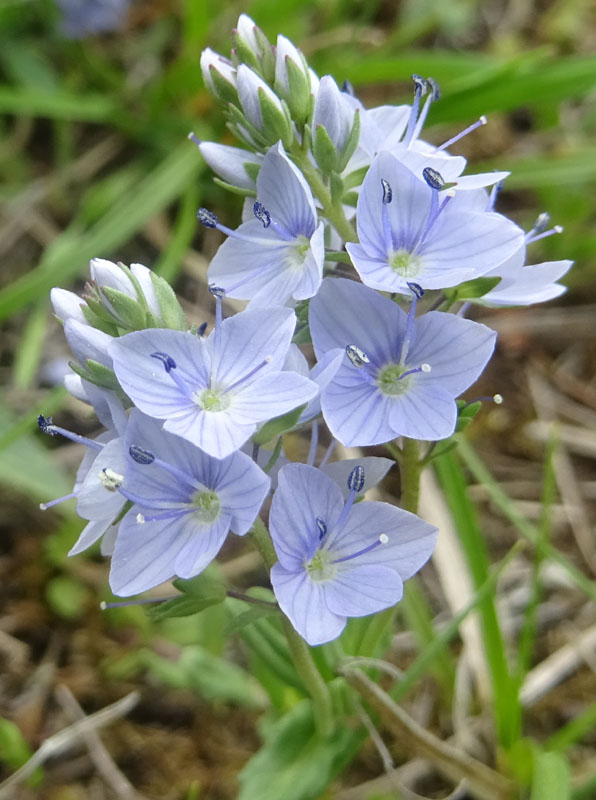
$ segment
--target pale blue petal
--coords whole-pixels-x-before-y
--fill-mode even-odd
[[[365,565],[354,558],[354,562],[346,562],[340,565],[337,573],[334,578],[321,584],[324,596],[328,609],[339,616],[354,617],[365,616],[395,605],[403,596],[403,583],[398,573],[389,567],[378,564]]]
[[[271,534],[277,555],[282,565],[289,569],[300,569],[305,561],[312,556],[319,544],[320,534],[316,521],[318,516],[330,530],[340,514],[344,504],[342,494],[338,486],[329,478],[318,470],[300,463],[291,463],[280,469],[278,477],[278,486],[272,501],[269,521]]]
[[[394,428],[390,423],[390,413],[393,399],[383,396],[375,386],[364,382],[358,375],[355,367],[342,365],[336,377],[322,394],[321,405],[324,418],[333,436],[346,446],[365,446],[384,443],[395,438]]]
[[[310,580],[305,570],[290,572],[279,563],[272,568],[270,577],[273,589],[281,609],[290,620],[293,626],[309,645],[314,646],[333,640],[339,636],[346,624],[346,617],[335,614],[326,607],[323,586]]]
[[[407,362],[412,368],[428,362],[432,371],[415,376],[417,385],[436,386],[456,397],[476,381],[493,354],[496,341],[496,333],[482,324],[441,312],[430,312],[417,319],[415,338],[408,352]]]
[[[389,416],[389,423],[393,431],[392,439],[398,436],[405,436],[409,438],[431,441],[447,438],[454,433],[457,416],[457,407],[452,395],[439,384],[427,384],[424,379],[426,374],[412,375],[410,388],[402,395],[392,398]]]
[[[434,549],[438,533],[436,528],[413,514],[384,502],[363,502],[353,506],[347,521],[334,541],[332,550],[334,557],[338,558],[355,553],[379,539],[383,534],[389,538],[387,542],[354,559],[355,563],[370,565],[382,564],[396,571],[404,581],[417,572],[430,557]]]
[[[168,419],[164,424],[164,430],[168,431],[187,440],[215,458],[224,458],[240,448],[256,430],[256,423],[237,421],[229,411],[217,412],[197,410],[186,415]]]
[[[218,338],[212,333],[207,340],[207,348],[212,357],[213,365],[213,383],[225,387],[232,385],[268,358],[271,362],[240,388],[248,386],[264,374],[281,368],[295,329],[296,319],[294,311],[287,308],[273,308],[271,309],[248,309],[223,321]]]
[[[239,423],[247,423],[251,421],[260,422],[282,415],[313,399],[319,392],[317,384],[312,381],[297,374],[289,372],[277,372],[264,375],[233,395],[230,412]]]
[[[67,554],[71,556],[77,555],[85,550],[101,538],[112,525],[113,517],[111,516],[106,519],[96,519],[89,522],[84,528],[76,542]]]
[[[313,234],[317,221],[316,209],[310,188],[302,174],[288,158],[281,142],[277,142],[265,155],[257,180],[257,198],[271,215],[272,220],[280,224],[294,236],[305,235],[308,239]]]
[[[405,330],[406,314],[392,301],[357,283],[346,279],[325,278],[317,295],[311,302],[309,314],[311,334],[317,358],[320,359],[326,351],[337,348],[344,348],[350,344],[356,345],[381,365],[398,358],[402,339]]]
[[[481,298],[479,302],[485,305],[500,306],[528,305],[552,299],[566,292],[566,287],[555,282],[560,278],[572,267],[574,261],[562,260],[563,261],[546,262],[535,265],[521,266],[519,270],[515,276],[507,276],[492,290]]]
[[[107,490],[99,478],[105,468],[113,469],[117,474],[124,474],[126,467],[126,461],[123,449],[123,441],[118,437],[104,445],[103,449],[99,451],[77,493],[77,512],[82,518],[90,520],[101,519],[107,519],[111,521],[117,516],[125,502],[123,497],[116,491]]]
[[[185,525],[189,530],[187,541],[181,546],[175,561],[175,574],[181,578],[187,579],[197,575],[205,569],[217,555],[225,540],[230,527],[230,516],[221,514],[214,523],[208,526],[197,526],[191,516],[187,518]]]
[[[255,180],[249,176],[244,166],[245,163],[260,165],[263,160],[263,155],[243,149],[211,142],[200,142],[199,147],[201,154],[209,166],[224,180],[233,185],[250,190],[255,190]]]
[[[87,359],[93,360],[107,367],[112,368],[112,361],[108,353],[109,344],[114,341],[112,337],[92,327],[73,318],[68,318],[64,324],[64,330],[65,336],[72,351],[80,363],[84,364]]]

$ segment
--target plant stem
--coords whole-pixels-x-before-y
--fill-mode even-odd
[[[413,513],[417,513],[418,509],[420,485],[420,478],[422,469],[419,456],[419,448],[417,440],[405,438],[403,440],[403,456],[401,466],[402,492],[401,504],[404,509]]]
[[[312,699],[314,719],[319,734],[324,738],[328,738],[334,730],[334,725],[332,701],[328,686],[323,679],[314,662],[308,646],[299,634],[294,629],[289,619],[282,612],[281,619],[288,644],[296,669],[303,681]],[[252,539],[260,553],[266,566],[269,570],[278,560],[268,531],[261,519],[257,518],[251,532]]]
[[[329,190],[325,185],[318,170],[313,165],[306,154],[295,152],[291,155],[300,169],[315,195],[321,203],[323,213],[345,242],[357,242],[358,238],[353,226],[346,218],[341,203],[334,203]]]

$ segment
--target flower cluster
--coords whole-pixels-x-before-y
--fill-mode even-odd
[[[102,538],[102,551],[111,555],[110,583],[115,594],[138,594],[170,578],[196,576],[215,558],[229,532],[242,537],[255,525],[272,490],[268,529],[278,561],[271,569],[271,582],[279,607],[310,645],[337,638],[349,617],[364,616],[394,605],[402,597],[403,583],[431,557],[437,531],[412,513],[382,502],[354,502],[383,476],[393,462],[373,455],[343,462],[329,461],[336,440],[346,446],[399,445],[400,437],[431,443],[449,438],[458,428],[462,394],[477,380],[495,349],[496,332],[463,316],[471,303],[498,306],[542,302],[565,291],[558,281],[572,265],[568,260],[525,267],[526,249],[533,242],[558,231],[543,214],[528,234],[494,208],[506,172],[465,175],[466,160],[448,151],[459,139],[487,121],[483,118],[439,147],[420,138],[426,117],[441,94],[435,81],[415,76],[413,104],[366,109],[348,84],[340,88],[331,76],[316,77],[299,50],[282,35],[274,47],[248,16],[240,16],[230,59],[206,49],[200,61],[206,86],[220,104],[240,148],[191,138],[223,184],[246,197],[242,224],[229,228],[209,208],[198,209],[199,223],[225,236],[208,268],[207,282],[216,308],[213,328],[190,326],[169,284],[142,265],[125,266],[95,258],[83,297],[55,288],[51,299],[75,358],[65,383],[72,394],[93,405],[107,431],[89,441],[39,418],[44,432],[63,435],[88,446],[71,495],[87,524],[72,554]],[[283,451],[283,434],[306,426],[312,430],[308,464],[288,463]],[[224,319],[224,297],[248,301],[245,310]],[[317,446],[323,424],[332,442],[321,461]]]

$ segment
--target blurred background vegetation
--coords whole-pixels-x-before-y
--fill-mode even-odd
[[[545,209],[566,233],[534,246],[534,261],[574,258],[578,265],[565,279],[570,290],[555,307],[486,313],[502,335],[499,357],[489,373],[490,389],[512,399],[507,408],[487,414],[475,433],[477,446],[535,521],[556,501],[561,522],[553,527],[559,546],[591,578],[594,564],[591,523],[584,518],[583,540],[569,520],[556,468],[557,497],[543,494],[544,432],[527,426],[563,416],[573,431],[561,434],[581,496],[574,501],[588,520],[594,498],[595,341],[592,334],[596,295],[596,7],[591,0],[283,0],[144,0],[132,3],[116,31],[76,39],[64,38],[59,10],[51,0],[0,0],[0,303],[2,396],[0,400],[0,660],[0,766],[7,777],[47,738],[77,718],[64,686],[90,714],[139,686],[142,696],[131,715],[110,728],[109,748],[123,773],[102,772],[80,748],[34,772],[10,797],[64,800],[138,796],[133,789],[109,784],[122,773],[148,798],[235,798],[238,771],[274,729],[256,723],[266,705],[290,710],[302,693],[266,675],[268,698],[250,673],[263,677],[264,665],[241,649],[221,607],[194,618],[159,621],[138,607],[99,612],[98,600],[107,599],[106,568],[98,556],[65,559],[82,525],[67,504],[41,515],[36,504],[69,492],[80,452],[73,446],[41,440],[34,422],[40,410],[81,433],[94,432],[96,423],[59,386],[67,351],[47,297],[53,285],[81,290],[90,257],[145,263],[175,284],[194,323],[206,318],[205,268],[220,239],[196,227],[196,207],[211,207],[235,228],[241,201],[218,188],[187,135],[234,144],[200,78],[199,57],[204,46],[226,53],[238,14],[247,12],[273,41],[281,31],[303,50],[316,72],[350,80],[365,104],[410,102],[412,72],[437,79],[444,95],[431,109],[426,138],[439,143],[485,113],[490,123],[457,145],[475,170],[511,169],[499,206],[525,228]],[[532,735],[543,743],[578,713],[584,724],[566,734],[555,749],[583,768],[574,776],[575,798],[595,796],[594,676],[585,664],[582,672],[530,720]],[[524,524],[476,471],[473,481],[492,562],[498,561]],[[569,641],[564,625],[570,613],[578,630],[596,624],[593,601],[569,592],[551,629],[531,621],[538,646],[524,673]],[[455,660],[442,678],[426,678],[427,696],[440,698],[431,716],[439,734],[452,731],[441,703],[454,695]],[[240,548],[224,554],[226,577],[243,585],[260,574],[252,556]],[[367,745],[346,782],[355,785],[383,772],[375,748]],[[544,410],[544,373],[564,399]],[[244,800],[266,798],[252,772],[244,783]],[[518,760],[509,753],[509,768],[522,773],[529,757],[520,735]],[[429,796],[445,796],[440,783],[426,785]],[[529,357],[537,374],[532,385],[526,383]],[[529,570],[537,563],[534,550],[526,559]],[[433,596],[431,606],[440,613],[441,597]],[[424,637],[404,656],[406,665]],[[274,757],[264,771],[280,767]]]

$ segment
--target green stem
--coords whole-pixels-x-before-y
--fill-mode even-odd
[[[315,722],[318,732],[322,737],[327,738],[331,735],[334,729],[334,725],[332,701],[328,686],[323,679],[312,658],[309,648],[300,635],[296,632],[288,618],[283,613],[281,618],[288,645],[297,671],[304,683],[312,699]],[[269,570],[278,560],[268,531],[261,519],[257,518],[251,532],[252,539],[260,553],[266,566]]]
[[[401,504],[404,509],[413,513],[417,513],[418,509],[421,471],[422,469],[420,461],[418,441],[413,439],[403,438],[403,454],[401,466],[402,493]]]
[[[358,238],[355,229],[345,216],[341,202],[334,203],[329,190],[323,181],[318,170],[313,165],[306,154],[295,152],[291,155],[302,172],[314,194],[321,203],[323,214],[335,228],[345,242],[357,242]]]

